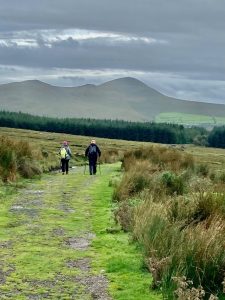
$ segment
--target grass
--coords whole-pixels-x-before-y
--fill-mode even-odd
[[[84,152],[92,137],[88,137],[65,134],[44,132],[21,129],[16,129],[0,127],[0,134],[14,140],[20,140],[29,141],[29,144],[39,151],[40,148],[46,158],[41,162],[42,168],[47,171],[52,168],[53,169],[59,168],[59,162],[58,151],[63,140],[69,141],[73,156],[70,166],[84,164],[83,158]],[[206,163],[213,169],[221,173],[225,168],[225,151],[222,149],[202,147],[190,145],[182,146],[178,145],[175,148],[184,152],[192,155],[197,163]],[[102,138],[96,138],[97,143],[100,147],[103,153],[106,152],[115,151],[119,153],[119,158],[122,157],[125,152],[129,150],[134,150],[144,146],[154,145],[156,146],[160,144],[119,140],[106,139]]]
[[[70,164],[71,166],[84,164],[84,153],[86,148],[94,137],[83,136],[79,136],[68,134],[53,133],[36,131],[21,129],[14,129],[10,128],[0,127],[0,135],[18,141],[29,141],[29,144],[35,149],[41,151],[43,157],[40,161],[41,166],[43,170],[47,172],[58,168],[60,163],[58,152],[62,143],[64,140],[68,141],[73,155]],[[119,140],[115,140],[102,138],[95,138],[97,143],[102,151],[101,161],[104,163],[107,162],[111,163],[119,160],[117,159],[122,159],[124,152],[131,149],[135,149],[140,146],[150,144],[143,142],[135,142]]]
[[[122,178],[124,198],[122,196],[120,218],[125,210],[125,217],[133,217],[135,212],[141,214],[136,216],[135,239],[147,244],[148,256],[151,250],[148,236],[141,231],[152,228],[150,232],[155,245],[157,234],[160,231],[162,257],[154,255],[151,263],[146,263],[142,255],[142,246],[131,242],[131,235],[120,232],[120,226],[114,221],[111,209],[118,213],[118,202],[110,203],[115,185],[120,186],[121,174],[119,166],[114,164],[102,167],[103,176],[97,176],[95,181],[89,182],[89,177],[82,174],[83,170],[77,175],[69,176],[69,182],[64,182],[61,174],[44,175],[41,180],[26,181],[28,191],[36,181],[35,190],[41,193],[14,195],[23,182],[0,184],[1,215],[0,224],[0,241],[1,245],[0,266],[4,276],[1,294],[2,299],[26,299],[32,295],[55,299],[72,299],[75,289],[81,300],[89,299],[80,283],[74,283],[74,278],[81,272],[76,268],[67,268],[66,262],[85,257],[92,258],[92,273],[97,274],[106,274],[110,281],[110,292],[114,299],[160,299],[161,295],[148,291],[152,280],[145,266],[153,271],[155,264],[161,268],[167,264],[166,256],[168,255],[167,247],[177,255],[188,247],[179,248],[178,237],[184,240],[190,240],[190,246],[197,251],[196,258],[191,253],[190,265],[199,267],[199,255],[207,248],[215,251],[207,254],[220,265],[223,257],[217,244],[213,236],[217,237],[213,229],[206,231],[205,228],[211,224],[218,224],[223,201],[225,156],[224,150],[191,146],[175,146],[158,151],[158,145],[153,145],[155,150],[149,152],[140,147],[151,144],[103,139],[96,140],[105,156],[104,161],[107,161],[108,154],[111,161],[119,160],[128,149],[135,153],[129,162],[123,162],[126,171],[135,166],[133,173],[137,175],[134,183],[127,181],[132,188],[127,191]],[[83,165],[83,153],[90,139],[86,137],[1,128],[1,134],[15,140],[19,138],[30,142],[31,146],[44,152],[42,166],[45,171],[57,167],[58,161],[57,152],[62,140],[69,140],[74,156],[71,165]],[[88,230],[94,231],[97,235],[90,249],[85,253],[71,249],[65,244],[68,239]],[[202,224],[195,223],[197,227],[195,234],[187,229],[183,235],[170,224],[175,223],[181,228],[190,227],[191,222],[198,220],[198,216],[204,219]],[[164,294],[166,298],[165,289],[169,290],[172,285],[168,275],[164,280]],[[148,218],[153,208],[157,210],[161,218]],[[170,274],[182,267],[174,257],[174,267],[170,270]],[[195,243],[200,231],[205,233],[201,244]],[[209,258],[208,265],[203,262],[206,271],[213,274]],[[205,244],[211,235],[212,244]],[[11,209],[14,207],[26,206],[24,209]],[[150,220],[155,220],[154,224],[148,225]],[[41,190],[45,191],[44,201]],[[175,192],[179,188],[181,196]],[[72,209],[69,214],[65,208]],[[167,208],[166,219],[163,214]],[[40,210],[36,207],[39,200]],[[133,164],[133,157],[138,164]],[[168,193],[163,193],[166,186]],[[58,287],[53,283],[58,280]],[[151,187],[152,195],[148,194]],[[172,154],[174,148],[177,154]],[[140,160],[144,153],[144,160]],[[213,210],[214,217],[210,214]],[[95,201],[89,202],[89,198]],[[127,208],[131,211],[127,214]]]
[[[161,287],[163,295],[168,299],[173,299],[178,287],[173,281],[173,277],[180,278],[184,277],[193,282],[193,288],[197,289],[201,285],[208,298],[212,294],[222,293],[223,271],[225,264],[224,246],[225,219],[224,200],[225,186],[220,176],[213,174],[210,165],[197,162],[187,153],[171,148],[154,146],[143,149],[130,151],[125,154],[123,161],[123,166],[126,171],[114,194],[114,200],[117,201],[118,209],[117,216],[124,230],[130,230],[133,236],[144,248],[148,268],[153,275],[153,288]],[[187,293],[193,293],[191,288]]]
[[[4,279],[0,287],[1,299],[18,299],[23,300],[35,297],[46,299],[74,299],[87,300],[91,298],[80,283],[74,279],[78,276],[86,276],[77,268],[68,268],[67,263],[83,258],[91,258],[91,274],[104,274],[109,279],[109,291],[114,299],[125,299],[129,300],[136,299],[161,299],[160,295],[149,291],[151,276],[143,267],[143,261],[140,249],[135,245],[130,243],[128,234],[123,233],[114,222],[112,211],[111,200],[113,189],[109,182],[119,174],[119,165],[112,164],[102,167],[102,176],[91,177],[83,174],[82,168],[76,170],[67,176],[63,176],[59,173],[44,175],[39,179],[26,182],[26,186],[15,193],[5,193],[4,200],[1,204],[0,239],[1,246],[0,265]],[[91,231],[97,235],[90,248],[85,251],[81,251],[70,248],[67,243],[69,238],[77,237]],[[114,233],[109,233],[107,228],[118,228]]]
[[[7,257],[7,262],[4,266],[5,270],[11,268],[11,272],[6,275],[5,282],[1,287],[1,294],[3,298],[12,299],[26,299],[32,295],[47,298],[51,296],[54,299],[73,299],[72,296],[76,287],[72,277],[79,272],[76,270],[68,270],[65,265],[66,261],[79,257],[79,253],[76,253],[64,245],[64,239],[68,236],[75,234],[81,229],[85,229],[86,225],[85,216],[78,218],[72,213],[68,218],[65,212],[60,209],[61,197],[60,184],[61,178],[59,173],[58,178],[54,178],[58,183],[58,187],[56,182],[52,185],[48,180],[53,180],[53,176],[46,176],[41,180],[35,182],[35,188],[46,193],[44,199],[38,199],[43,202],[40,207],[36,208],[37,211],[32,214],[32,210],[36,210],[31,201],[38,201],[37,197],[41,198],[42,196],[35,193],[29,196],[29,189],[27,199],[21,199],[21,196],[7,197],[6,204],[9,209],[4,222],[0,227],[5,228],[6,233],[1,229],[2,234],[1,238],[7,237],[7,240],[11,242],[13,246],[5,248],[1,255],[1,260],[6,262],[5,258]],[[57,236],[52,233],[58,228],[65,230],[65,236]],[[12,211],[12,207],[17,207],[20,205],[26,206],[26,210],[19,212]],[[63,187],[63,191],[69,193],[74,190],[73,185],[69,184]],[[82,199],[76,198],[76,203],[70,203],[76,209],[81,206]],[[76,177],[73,184],[78,185],[84,178]],[[58,287],[53,283],[58,277]]]
[[[97,272],[101,271],[105,273],[111,282],[110,287],[110,292],[114,299],[123,300],[134,300],[161,299],[160,294],[149,292],[151,278],[149,273],[144,268],[141,252],[137,245],[130,242],[129,235],[118,231],[109,235],[107,229],[110,228],[117,226],[116,225],[112,217],[111,206],[110,200],[112,196],[113,189],[109,187],[109,178],[104,177],[98,185],[94,186],[91,192],[95,200],[93,204],[94,219],[93,220],[93,229],[97,234],[97,239],[94,240],[93,245],[94,249],[97,249],[97,256],[94,263],[94,267]],[[115,168],[115,165],[110,168]]]
[[[168,123],[190,125],[209,125],[213,126],[218,125],[224,125],[225,123],[225,118],[221,117],[215,117],[204,115],[187,114],[181,113],[171,112],[167,112],[169,113],[161,113],[155,117],[155,122],[160,123]]]

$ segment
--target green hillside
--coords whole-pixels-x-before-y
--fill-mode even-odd
[[[159,115],[163,113],[176,113],[189,114],[212,117],[224,117],[225,113],[225,105],[182,100],[166,96],[153,89],[137,79],[127,77],[114,80],[105,83],[98,86],[92,85],[86,85],[78,87],[60,87],[54,86],[35,80],[5,84],[0,86],[0,102],[2,110],[13,111],[17,112],[20,111],[27,113],[44,116],[57,117],[73,117],[103,119],[116,119],[134,121],[153,121]]]

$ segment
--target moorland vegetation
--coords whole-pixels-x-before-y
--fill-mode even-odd
[[[143,143],[134,143],[123,141],[111,141],[102,139],[101,144],[105,150],[101,162],[114,162],[122,159],[122,176],[118,176],[110,183],[116,187],[113,195],[115,218],[124,231],[130,232],[133,240],[140,245],[143,250],[145,266],[153,275],[152,288],[161,290],[165,299],[218,299],[223,299],[223,293],[225,289],[225,254],[224,250],[225,240],[225,176],[222,159],[224,155],[220,149],[195,148],[195,155],[189,154],[193,150],[155,145],[147,146]],[[1,137],[0,162],[1,178],[3,183],[14,181],[21,177],[30,178],[57,167],[57,149],[60,140],[64,140],[64,136],[54,133],[35,132],[23,130],[6,129]],[[78,163],[84,163],[83,156],[83,150],[88,138],[82,137],[66,136],[71,141],[70,145],[75,146],[78,151],[73,159]],[[14,137],[20,135],[20,140]]]
[[[225,187],[224,172],[213,170],[205,163],[198,163],[192,155],[175,149],[155,145],[147,148],[142,148],[127,152],[124,156],[122,166],[124,173],[121,181],[117,185],[113,198],[117,206],[115,214],[117,220],[125,231],[131,232],[133,239],[142,245],[145,258],[145,264],[153,276],[152,287],[161,289],[165,299],[216,299],[218,295],[222,300],[221,295],[224,289],[225,254],[224,250],[225,240]]]

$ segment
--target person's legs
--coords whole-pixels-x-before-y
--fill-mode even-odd
[[[93,164],[93,174],[95,175],[97,170],[96,167],[96,161],[94,161]]]
[[[94,171],[93,173],[94,170],[93,169],[93,160],[89,160],[89,171],[90,175],[93,175]]]
[[[65,168],[66,160],[65,159],[61,159],[62,175],[63,173],[63,176],[65,172]]]
[[[66,174],[68,174],[69,168],[69,160],[65,160]]]

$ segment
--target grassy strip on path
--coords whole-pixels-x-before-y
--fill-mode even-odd
[[[93,229],[97,236],[93,241],[92,246],[93,250],[92,251],[94,257],[93,264],[94,270],[97,272],[104,272],[107,276],[110,282],[109,289],[113,299],[122,300],[141,300],[162,299],[160,295],[150,290],[151,278],[149,272],[144,269],[143,264],[143,257],[141,253],[134,244],[129,242],[129,236],[122,231],[112,230],[115,226],[115,224],[112,213],[112,204],[111,202],[113,189],[109,185],[110,179],[117,178],[120,174],[120,165],[113,164],[107,167],[107,168],[112,170],[107,174],[102,175],[100,180],[90,189],[93,200],[92,204],[93,210]]]
[[[1,199],[0,210],[0,299],[30,300],[43,299],[73,299],[80,300],[101,299],[130,300],[161,299],[158,295],[149,293],[150,275],[142,269],[142,261],[140,253],[129,241],[127,234],[120,232],[113,234],[107,233],[107,228],[113,226],[111,207],[111,197],[113,188],[109,186],[109,179],[118,175],[118,165],[110,165],[102,167],[102,175],[93,176],[83,175],[83,170],[78,168],[67,176],[59,174],[44,175],[41,180],[32,181],[16,195]],[[106,291],[109,290],[110,297]]]

